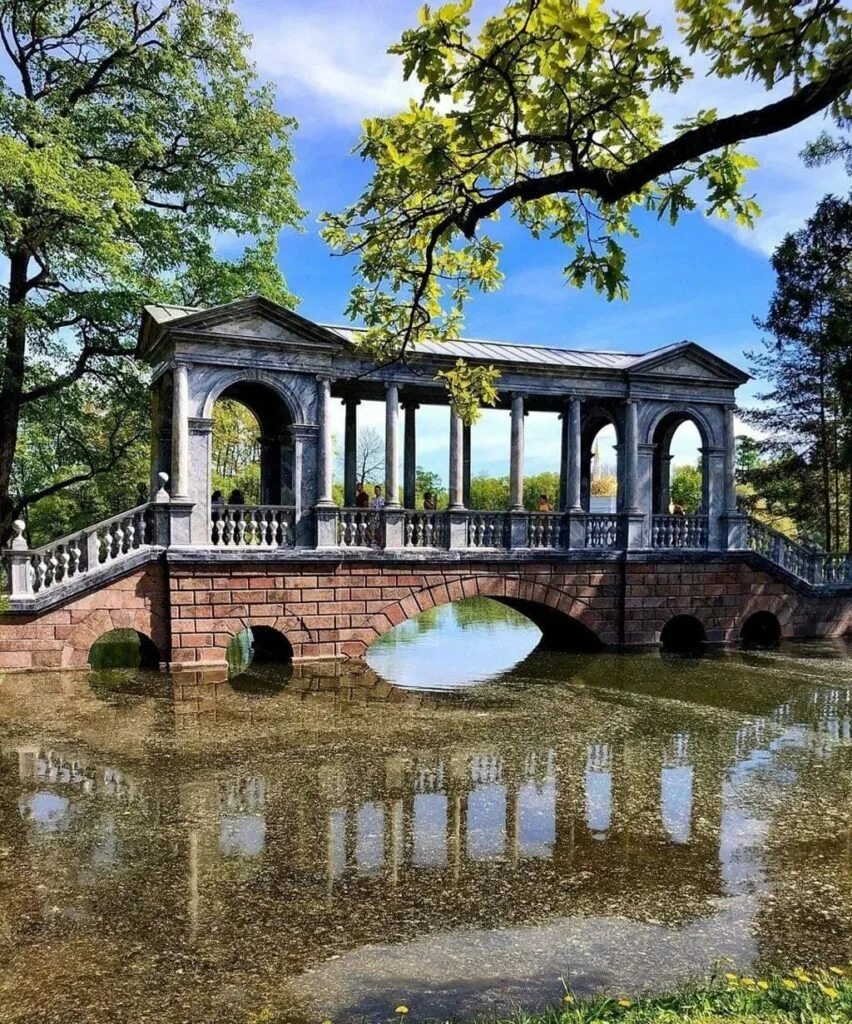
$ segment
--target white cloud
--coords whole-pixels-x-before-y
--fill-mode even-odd
[[[363,117],[394,112],[404,107],[417,90],[417,84],[403,81],[401,60],[385,52],[416,15],[416,5],[399,17],[400,10],[408,5],[385,2],[361,3],[317,2],[307,9],[299,10],[290,5],[272,9],[259,9],[257,5],[250,5],[242,12],[244,23],[253,36],[252,55],[262,75],[275,81],[284,97],[295,101],[297,113],[302,106],[314,117],[330,118],[337,123],[356,125]]]

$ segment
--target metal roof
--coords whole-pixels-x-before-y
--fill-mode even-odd
[[[459,339],[448,341],[424,341],[417,344],[415,353],[482,361],[544,366],[616,369],[626,368],[639,357],[618,352],[579,350],[472,339]],[[337,334],[344,340],[351,343],[360,332],[358,330],[331,325],[321,325]]]

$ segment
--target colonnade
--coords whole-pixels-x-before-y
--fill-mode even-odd
[[[387,508],[414,508],[416,477],[416,414],[421,405],[413,400],[400,400],[400,387],[392,383],[386,386],[385,405],[385,483]],[[581,493],[582,463],[582,398],[576,395],[566,397],[560,417],[562,423],[560,469],[559,507],[561,511],[582,512]],[[449,443],[448,488],[450,512],[469,508],[471,469],[471,429],[451,407],[449,413]],[[524,476],[526,395],[516,392],[511,395],[511,428],[509,482],[509,511],[522,511],[524,507]],[[344,452],[344,505],[354,505],[357,472],[357,408],[361,400],[353,396],[342,399],[345,409]],[[320,478],[324,486],[318,504],[331,504],[331,463],[330,380],[323,378],[319,380]],[[624,508],[628,511],[635,506],[638,453],[635,404],[628,400],[628,426],[626,444],[629,453],[632,438],[632,458],[627,458],[626,494],[635,496]],[[399,450],[400,408],[404,413],[403,444],[402,503],[400,503]]]

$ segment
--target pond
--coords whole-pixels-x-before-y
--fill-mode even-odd
[[[96,673],[11,675],[0,680],[0,993],[3,1022],[247,1022],[266,1018],[294,1022],[388,1020],[402,1000],[414,1017],[461,1017],[557,1003],[564,988],[628,993],[708,974],[719,960],[745,972],[767,965],[827,965],[852,959],[852,652],[842,645],[818,644],[703,658],[550,654],[534,650],[538,634],[514,613],[480,602],[435,610],[372,648],[368,664],[262,665],[235,678],[107,669]]]

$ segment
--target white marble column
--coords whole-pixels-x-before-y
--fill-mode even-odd
[[[571,396],[562,414],[562,456],[561,479],[563,490],[563,511],[579,512],[582,510],[581,501],[581,469],[582,465],[581,450],[581,420],[582,406],[580,397]]]
[[[509,507],[510,511],[523,511],[524,460],[524,395],[516,393],[512,395],[511,414],[510,480],[510,494]]]
[[[449,475],[449,508],[455,510],[464,509],[464,425],[460,416],[451,408],[450,412]]]
[[[188,416],[189,412],[188,373],[186,365],[179,363],[174,366],[173,375],[172,445],[172,481],[171,498],[188,500],[189,494],[189,427]]]
[[[385,474],[386,496],[386,507],[396,508],[400,507],[399,494],[399,454],[398,435],[399,413],[399,389],[396,383],[387,384],[386,401]]]
[[[622,450],[624,455],[624,473],[623,477],[625,490],[623,510],[629,513],[635,513],[640,511],[638,507],[638,406],[634,399],[627,399],[625,405],[625,436]]]
[[[317,504],[321,506],[333,506],[332,444],[331,417],[331,380],[320,376],[318,380],[317,401],[319,436],[318,434],[318,487]]]

